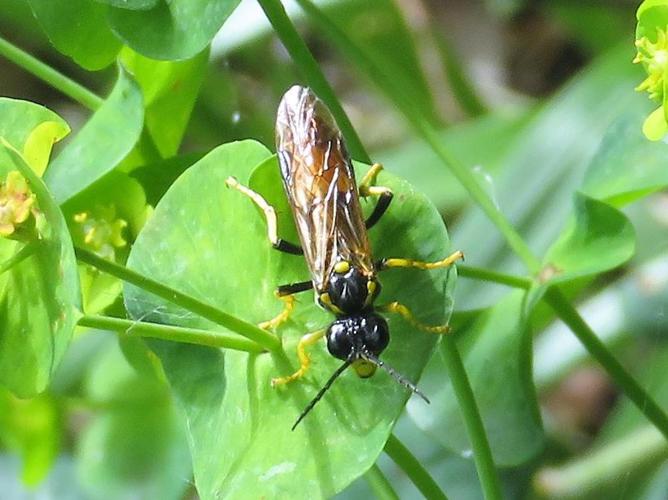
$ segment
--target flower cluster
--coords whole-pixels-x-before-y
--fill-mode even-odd
[[[82,240],[83,244],[102,257],[111,260],[115,260],[116,253],[116,249],[126,246],[127,242],[123,236],[123,230],[128,224],[126,220],[116,217],[116,208],[112,205],[107,206],[97,206],[91,211],[87,211],[79,213],[74,216],[74,220],[77,225],[75,232],[75,238]]]
[[[37,213],[37,207],[35,194],[31,190],[27,181],[20,172],[14,170],[9,172],[4,180],[0,182],[0,236],[15,239],[22,239],[25,234],[33,232],[35,227],[35,216]]]
[[[662,103],[664,96],[664,84],[666,73],[668,69],[668,39],[666,31],[658,29],[657,32],[657,38],[656,42],[650,41],[646,36],[636,40],[637,54],[633,62],[643,64],[649,76],[635,89],[639,91],[647,91],[652,99]]]

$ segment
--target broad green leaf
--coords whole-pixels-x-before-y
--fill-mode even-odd
[[[121,69],[116,85],[109,97],[72,140],[49,166],[44,177],[45,182],[50,189],[56,201],[61,204],[67,201],[117,166],[132,149],[141,134],[144,117],[141,92],[138,86],[126,72]]]
[[[174,155],[177,151],[201,86],[208,63],[208,49],[189,60],[173,62],[152,60],[137,53],[126,47],[121,53],[122,64],[132,75],[141,88],[144,96],[145,116],[146,125],[162,157],[166,158]]]
[[[111,8],[109,19],[112,29],[127,45],[140,54],[155,59],[174,60],[185,59],[193,57],[205,48],[241,0],[159,0],[154,7],[147,10],[130,10],[118,8]]]
[[[56,114],[46,108],[28,101],[0,97],[0,136],[20,152],[26,161],[37,174],[41,176],[48,162],[53,144],[59,141],[69,133],[70,129],[66,122]]]
[[[98,356],[86,384],[86,396],[103,409],[95,413],[82,435],[77,452],[79,479],[92,498],[143,498],[182,499],[191,475],[191,463],[183,424],[178,417],[166,385],[148,373],[136,373],[124,358],[117,344],[114,340],[112,345]]]
[[[668,186],[668,144],[660,141],[656,142],[647,141],[640,130],[644,109],[628,110],[610,127],[586,172],[581,190],[589,196],[606,201],[617,206],[621,206]]]
[[[129,253],[129,248],[149,216],[151,211],[141,186],[137,181],[122,172],[112,171],[63,205],[62,209],[75,245],[90,250],[105,258],[120,263],[124,263]],[[78,264],[82,291],[84,310],[87,314],[95,314],[104,310],[116,300],[122,289],[122,283],[118,278],[102,272],[86,264]]]
[[[294,371],[296,364],[295,345],[303,333],[325,327],[333,319],[314,305],[311,291],[300,296],[293,318],[277,330],[284,340],[285,352],[256,355],[162,342],[150,342],[162,362],[169,382],[187,418],[196,483],[203,499],[220,495],[258,497],[322,498],[341,490],[374,464],[409,394],[383,372],[362,381],[349,371],[340,377],[323,400],[294,432],[289,432],[298,415],[340,363],[328,355],[323,342],[311,348],[314,363],[306,378],[287,387],[271,389],[270,378]],[[255,165],[264,162],[252,176],[256,185],[268,185],[267,199],[276,199],[283,188],[279,182],[268,184],[265,180],[277,177],[277,163],[265,161],[271,154],[256,142],[246,141],[220,146],[184,173],[165,194],[132,249],[128,265],[139,272],[191,294],[253,323],[274,316],[282,307],[272,295],[277,285],[307,278],[304,259],[274,251],[267,241],[265,222],[256,207],[244,196],[223,186],[227,175],[234,175],[246,184]],[[389,211],[370,234],[376,257],[405,256],[427,260],[438,260],[449,253],[448,239],[438,212],[405,182],[383,173],[378,182],[392,188],[397,195]],[[448,279],[448,271],[393,270],[382,276],[383,290],[379,303],[397,299],[412,308],[419,319],[429,324],[442,324],[448,319],[454,274]],[[417,380],[439,337],[417,331],[400,318],[390,317],[392,340],[383,358],[411,380]],[[213,325],[134,287],[125,286],[126,305],[133,318],[211,329]],[[279,205],[279,218],[290,217]]]
[[[36,485],[44,478],[51,468],[59,451],[62,431],[62,421],[61,410],[55,398],[49,395],[41,395],[31,399],[19,399],[0,387],[0,443],[8,449],[16,451],[21,456],[22,464],[22,481],[29,485]]]
[[[625,215],[612,206],[582,194],[576,193],[574,201],[575,218],[567,226],[560,237],[548,251],[544,259],[543,274],[540,279],[553,284],[603,272],[623,264],[633,255],[635,248],[635,233],[632,225]]]
[[[30,188],[35,195],[39,212],[37,225],[41,238],[30,243],[34,250],[32,254],[0,275],[0,383],[20,397],[30,397],[44,390],[49,382],[65,351],[79,316],[80,296],[76,264],[71,241],[64,219],[57,205],[42,182],[32,171],[17,152],[0,143],[0,179],[4,180],[10,171],[19,171],[28,182]],[[25,243],[0,238],[0,262],[4,263],[19,251]]]
[[[106,67],[112,63],[121,47],[120,41],[114,36],[107,23],[107,13],[108,7],[94,0],[27,0],[37,20],[57,50],[73,59],[77,64],[90,71],[98,70]]]
[[[484,313],[470,327],[455,330],[467,373],[483,420],[496,465],[502,467],[520,465],[533,457],[544,447],[544,434],[530,374],[530,335],[522,320],[522,308],[525,292],[515,291]],[[435,440],[448,449],[465,456],[471,448],[452,387],[448,380],[443,358],[440,354],[433,357],[421,383],[423,389],[431,397],[432,405],[422,406],[412,401],[408,404],[408,413],[415,423]]]
[[[589,197],[581,193],[576,193],[574,200],[574,216],[568,223],[555,243],[549,248],[543,260],[541,272],[530,292],[525,304],[525,313],[529,313],[546,290],[550,286],[601,273],[619,266],[631,258],[635,251],[635,232],[632,224],[624,214],[609,204]]]

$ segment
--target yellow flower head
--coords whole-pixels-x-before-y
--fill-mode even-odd
[[[37,213],[35,194],[31,191],[27,181],[16,169],[8,173],[4,181],[0,181],[0,236],[7,237],[17,236],[14,234],[20,229],[34,224],[35,220],[31,216]]]
[[[635,89],[639,91],[648,91],[651,99],[661,102],[664,97],[663,86],[664,88],[664,77],[668,68],[668,39],[666,30],[657,29],[657,40],[653,44],[646,36],[636,40],[635,44],[637,49],[637,54],[633,62],[643,64],[649,76]]]

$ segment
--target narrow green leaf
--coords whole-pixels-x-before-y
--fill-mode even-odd
[[[28,101],[7,98],[1,97],[0,102],[0,137],[4,138],[9,144],[20,152],[26,161],[38,175],[42,174],[47,164],[53,145],[67,135],[70,130],[66,122],[55,113],[46,108]]]
[[[193,57],[205,48],[241,0],[159,0],[153,7],[145,10],[133,10],[112,7],[109,14],[109,22],[116,35],[120,37],[131,48],[144,56],[156,59],[174,60],[185,59]]]
[[[117,166],[133,148],[141,133],[144,118],[141,92],[138,86],[126,72],[121,70],[113,91],[99,110],[95,113],[74,138],[49,166],[43,178],[57,202],[61,204],[67,201]]]
[[[18,154],[7,146],[0,144],[0,179],[5,179],[8,172],[16,170],[29,182],[29,187],[35,194],[39,212],[37,225],[42,238],[28,243],[35,246],[32,254],[0,275],[0,383],[20,397],[30,397],[45,389],[65,351],[79,316],[80,296],[78,279],[71,240],[63,217],[57,205],[42,182]],[[25,244],[0,237],[0,263],[10,259]]]
[[[157,5],[160,0],[95,0],[101,3],[107,4],[111,6],[129,10],[146,10],[152,8]]]
[[[327,326],[333,318],[316,307],[311,292],[297,298],[297,308],[290,321],[278,328],[286,353],[252,355],[160,342],[149,343],[161,359],[172,388],[188,420],[196,483],[203,498],[210,498],[222,493],[255,497],[285,495],[295,498],[321,498],[336,494],[375,463],[409,394],[383,372],[368,380],[359,380],[351,370],[342,375],[319,405],[294,432],[289,431],[300,412],[341,362],[326,353],[324,342],[312,347],[313,365],[306,378],[284,388],[271,388],[270,378],[292,372],[297,364],[295,348],[300,335]],[[165,194],[134,246],[128,263],[131,268],[202,298],[251,322],[269,319],[282,309],[272,293],[276,286],[308,277],[303,258],[276,252],[267,241],[265,222],[256,207],[237,191],[224,189],[226,176],[235,175],[246,184],[254,166],[268,157],[268,151],[256,143],[246,141],[219,147],[186,171]],[[377,257],[403,256],[435,261],[448,253],[449,246],[444,226],[436,210],[405,182],[383,173],[378,182],[392,188],[397,195],[389,211],[370,235]],[[446,322],[451,305],[450,292],[455,280],[447,271],[392,270],[382,276],[383,292],[378,303],[399,300],[411,307],[420,320],[433,325]],[[400,318],[388,318],[393,337],[384,359],[411,380],[417,380],[439,337],[417,331]],[[209,329],[213,325],[132,287],[126,287],[126,306],[134,318]],[[255,185],[279,175],[276,161],[263,163],[253,175]],[[270,190],[262,194],[269,199],[277,199],[282,191],[280,182],[264,183]],[[279,219],[290,217],[279,205]],[[350,450],[355,450],[355,461],[350,461]]]
[[[90,71],[98,70],[106,67],[112,63],[121,47],[121,42],[114,36],[107,23],[107,11],[108,7],[94,0],[27,0],[35,16],[52,43],[58,51],[72,58],[77,64]]]

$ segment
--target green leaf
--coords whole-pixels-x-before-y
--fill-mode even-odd
[[[141,183],[145,191],[147,200],[151,205],[155,205],[169,188],[174,181],[188,168],[202,158],[204,153],[189,153],[172,157],[167,159],[145,165],[132,170],[130,175]]]
[[[0,137],[4,138],[11,146],[18,150],[36,173],[41,176],[48,162],[53,144],[59,141],[69,133],[70,129],[66,122],[55,113],[42,106],[26,101],[0,97]]]
[[[305,379],[283,388],[271,389],[270,378],[292,372],[297,364],[295,346],[302,334],[327,326],[333,318],[315,306],[311,293],[300,295],[295,313],[278,331],[284,340],[285,352],[252,355],[163,342],[150,342],[163,363],[167,377],[188,421],[196,484],[201,498],[211,498],[221,493],[254,497],[284,495],[294,498],[327,498],[345,487],[375,462],[409,394],[383,372],[368,380],[360,380],[351,371],[344,373],[307,419],[293,432],[289,432],[298,415],[340,363],[327,353],[323,342],[312,348],[313,365]],[[274,316],[282,307],[272,294],[276,286],[308,277],[303,258],[274,251],[266,238],[266,226],[257,208],[241,193],[223,188],[226,177],[233,174],[246,184],[254,167],[271,156],[259,143],[244,141],[219,147],[185,172],[166,193],[134,245],[128,263],[131,268],[216,305],[223,310],[255,323]],[[378,180],[395,191],[395,200],[386,215],[370,234],[376,257],[403,256],[433,261],[448,254],[449,246],[444,226],[436,210],[405,182],[385,173]],[[451,305],[450,290],[455,283],[445,270],[431,271],[393,270],[382,276],[383,290],[379,303],[397,299],[410,307],[421,321],[439,325],[447,321]],[[439,337],[417,331],[399,318],[388,318],[393,337],[384,359],[412,380],[417,380]],[[210,328],[214,326],[129,285],[124,291],[129,314],[152,321]],[[282,189],[275,160],[261,165],[253,175],[255,185],[265,184],[270,189],[262,194],[272,201],[279,197]],[[278,206],[279,219],[289,218],[289,213]]]
[[[60,210],[42,182],[15,151],[0,143],[0,178],[4,179],[9,171],[18,170],[29,183],[30,189],[35,193],[39,209],[38,226],[41,238],[31,242],[33,253],[0,275],[0,383],[20,397],[30,397],[44,390],[49,382],[65,351],[79,316],[80,294],[74,254],[70,237]],[[0,238],[0,262],[4,263],[18,252],[24,243]]]
[[[540,278],[543,283],[548,281],[552,284],[561,283],[582,277],[597,274],[617,267],[633,256],[635,249],[635,232],[631,223],[625,215],[610,205],[576,192],[574,203],[575,218],[567,226],[559,238],[548,251],[544,259],[543,274]]]
[[[548,250],[543,260],[541,271],[530,291],[524,306],[527,317],[548,288],[553,285],[567,282],[605,272],[621,265],[631,258],[635,251],[635,230],[628,218],[620,211],[606,203],[576,192],[574,200],[574,216],[567,224],[558,238]]]
[[[94,0],[27,0],[39,23],[57,50],[73,59],[77,64],[90,71],[98,70],[106,67],[112,63],[121,47],[121,43],[115,37],[107,24],[107,13],[108,7]]]
[[[147,372],[138,373],[128,364],[115,341],[113,347],[107,349],[97,358],[86,384],[87,399],[104,409],[97,411],[83,433],[77,452],[80,482],[93,498],[143,498],[182,499],[191,474],[191,463],[184,428],[177,415],[166,385]]]
[[[641,108],[624,113],[609,129],[587,170],[583,183],[582,191],[592,197],[607,201],[617,206],[621,206],[668,186],[668,143],[647,141],[640,131],[640,124],[645,111]]]
[[[20,399],[15,397],[11,393],[0,388],[0,442],[8,449],[17,451],[20,455],[22,460],[22,479],[25,484],[36,485],[44,478],[51,468],[59,451],[61,438],[62,426],[61,410],[54,397],[47,395],[41,395],[32,399]]]
[[[544,435],[534,389],[531,382],[530,351],[530,335],[522,320],[523,291],[515,291],[484,313],[469,326],[454,330],[458,336],[458,345],[485,427],[496,465],[502,467],[515,466],[526,462],[537,454],[544,445]],[[409,401],[408,413],[416,424],[444,447],[464,456],[471,451],[471,447],[451,384],[447,378],[443,357],[437,354],[431,361],[421,384],[424,391],[431,397],[432,405],[425,406]]]
[[[126,44],[139,53],[150,58],[170,60],[185,59],[193,57],[205,48],[241,0],[159,0],[154,7],[147,10],[130,10],[118,8],[111,8],[109,20],[113,30]]]
[[[108,99],[94,114],[74,138],[49,166],[44,177],[46,183],[58,203],[62,204],[93,183],[120,163],[132,149],[141,134],[144,119],[141,90],[126,72],[121,70],[116,84]]]
[[[126,47],[121,53],[122,64],[133,76],[141,88],[144,96],[145,114],[146,125],[162,157],[166,158],[174,155],[177,151],[186,128],[208,65],[208,49],[189,60],[174,62],[153,60],[140,55]]]
[[[152,8],[157,5],[160,0],[95,0],[99,2],[107,4],[111,6],[129,10],[146,10]]]

